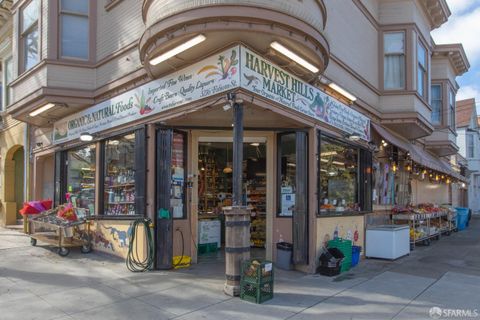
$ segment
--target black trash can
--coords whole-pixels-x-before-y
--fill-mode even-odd
[[[317,272],[323,275],[330,276],[335,276],[340,274],[341,264],[344,258],[344,254],[340,250],[336,248],[327,248],[329,249],[324,248],[320,256],[319,261],[319,265],[317,269]]]
[[[276,267],[277,267],[284,270],[292,270],[293,268],[292,263],[292,259],[293,245],[290,243],[284,242],[280,242],[276,244],[277,248]]]

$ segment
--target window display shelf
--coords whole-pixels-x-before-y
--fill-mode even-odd
[[[125,202],[110,202],[106,204],[108,205],[122,205],[135,204],[135,202],[133,201],[129,201]]]
[[[133,182],[130,183],[120,184],[108,186],[106,186],[107,189],[114,188],[122,188],[131,187],[135,187],[135,183]]]

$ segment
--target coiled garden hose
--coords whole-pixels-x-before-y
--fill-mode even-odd
[[[129,237],[129,248],[127,257],[126,262],[127,268],[132,272],[144,272],[153,269],[154,261],[154,243],[151,230],[150,229],[152,222],[150,219],[139,219],[132,222],[131,229]],[[137,236],[138,230],[143,227],[146,241],[145,244],[146,248],[140,245]],[[139,258],[144,255],[144,259]]]

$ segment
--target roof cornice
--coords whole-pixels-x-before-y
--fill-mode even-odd
[[[446,0],[419,0],[427,16],[430,21],[432,29],[436,29],[446,22],[451,14],[451,12],[447,4]]]
[[[440,56],[444,57],[448,57],[451,64],[455,71],[456,76],[460,76],[467,72],[470,68],[470,64],[467,57],[462,44],[459,43],[455,44],[442,44],[440,45],[434,44],[433,51],[433,58]]]

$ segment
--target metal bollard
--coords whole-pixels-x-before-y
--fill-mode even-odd
[[[224,207],[225,221],[225,250],[226,272],[226,280],[224,288],[224,292],[228,295],[233,296],[238,296],[240,292],[241,264],[242,261],[250,259],[250,210],[243,206],[238,206],[234,207]]]

